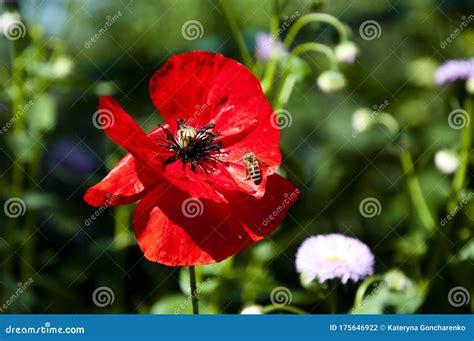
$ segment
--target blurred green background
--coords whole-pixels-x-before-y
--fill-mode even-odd
[[[273,90],[266,93],[271,103],[275,103],[275,89],[286,66],[298,76],[294,89],[284,108],[291,114],[291,125],[282,129],[281,145],[284,156],[281,172],[302,190],[302,194],[279,229],[266,240],[221,263],[198,268],[202,313],[238,313],[248,305],[268,306],[273,289],[284,286],[291,291],[291,305],[312,313],[350,313],[360,283],[302,286],[294,265],[296,249],[310,235],[336,232],[355,237],[367,244],[376,256],[375,274],[383,275],[390,272],[389,285],[377,291],[370,282],[365,293],[373,295],[362,312],[387,313],[471,313],[473,302],[457,307],[449,303],[448,292],[458,285],[473,291],[473,251],[474,201],[468,201],[449,224],[442,226],[438,222],[449,214],[449,207],[473,191],[473,153],[469,149],[469,163],[462,189],[453,189],[453,176],[441,173],[435,166],[434,155],[439,149],[459,150],[461,132],[448,125],[448,114],[469,100],[462,82],[447,86],[435,86],[432,77],[438,65],[449,59],[468,58],[474,56],[474,23],[470,23],[444,48],[440,45],[474,10],[472,1],[405,0],[391,1],[289,1],[249,0],[227,1],[227,15],[217,0],[165,0],[75,1],[47,0],[43,1],[3,1],[0,12],[18,11],[25,28],[24,37],[12,40],[0,35],[0,126],[5,127],[0,136],[0,192],[2,205],[12,198],[22,198],[25,213],[13,218],[0,213],[0,303],[11,301],[1,313],[190,313],[187,269],[171,268],[145,260],[135,241],[130,221],[133,205],[107,209],[88,227],[84,220],[96,211],[81,199],[87,188],[99,181],[124,154],[93,124],[99,95],[112,95],[147,132],[163,120],[149,100],[148,83],[154,72],[172,55],[197,49],[215,51],[244,62],[229,21],[235,20],[251,55],[253,71],[261,78],[267,62],[256,59],[255,38],[259,32],[269,32],[273,18],[285,22],[290,16],[316,12],[330,13],[351,28],[350,38],[360,49],[354,65],[340,65],[347,82],[346,88],[336,93],[324,93],[316,84],[317,75],[330,67],[323,55],[304,53],[294,67],[280,61]],[[380,123],[353,137],[352,114],[362,106],[373,110],[383,104],[383,110],[397,120],[401,130],[395,133]],[[338,38],[335,30],[327,25],[309,24],[300,32],[294,43],[317,41],[334,47]],[[424,210],[414,203],[410,192],[418,182],[436,226],[434,230],[425,229],[419,213]],[[377,198],[381,213],[369,219],[360,214],[359,205],[365,198]],[[94,303],[93,292],[104,285],[113,291],[113,302],[103,307]],[[196,19],[202,26],[202,37],[190,41],[182,33],[183,24]],[[359,29],[366,20],[375,20],[380,26],[379,36],[369,40],[362,38]],[[403,154],[412,158],[414,168],[402,168]],[[333,309],[327,296],[330,289],[337,300]],[[15,293],[31,279],[31,284],[19,296]]]

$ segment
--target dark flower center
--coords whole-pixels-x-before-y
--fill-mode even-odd
[[[169,164],[181,159],[183,163],[183,169],[188,162],[192,171],[196,172],[198,168],[207,173],[211,172],[215,163],[220,163],[219,158],[222,154],[220,151],[222,147],[222,143],[215,140],[220,135],[211,131],[216,125],[212,122],[198,130],[188,125],[184,119],[177,119],[177,133],[175,137],[168,129],[163,128],[167,137],[159,144],[175,154],[165,160],[163,164]]]

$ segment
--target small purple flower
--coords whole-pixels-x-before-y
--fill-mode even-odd
[[[48,154],[47,163],[48,172],[51,172],[57,169],[65,170],[79,176],[83,176],[91,174],[96,170],[98,163],[92,152],[83,146],[82,144],[76,143],[71,140],[65,139],[60,139]]]
[[[437,70],[435,75],[435,79],[436,83],[441,84],[449,83],[458,80],[467,80],[474,77],[474,58],[469,59],[461,60],[450,60],[440,66]]]
[[[316,278],[320,284],[330,279],[340,279],[345,284],[350,279],[356,282],[372,274],[374,270],[374,256],[369,248],[358,239],[352,238],[339,234],[328,234],[309,237],[304,241],[298,250],[296,256],[296,268],[298,272],[303,274],[303,283],[307,285]]]
[[[282,58],[288,55],[288,50],[283,46],[282,42],[278,40],[273,38],[270,34],[264,33],[259,33],[256,38],[256,50],[258,58],[267,61],[271,59],[273,52],[277,58]]]

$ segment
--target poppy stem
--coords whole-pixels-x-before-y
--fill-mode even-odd
[[[196,278],[195,267],[193,266],[189,266],[190,278],[191,300],[192,299],[193,314],[199,314],[198,298],[198,294],[196,284]]]

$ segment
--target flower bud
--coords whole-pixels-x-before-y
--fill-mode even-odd
[[[338,71],[333,70],[329,70],[320,74],[317,80],[318,85],[321,90],[327,93],[335,92],[340,90],[344,88],[346,84],[346,81],[344,75]]]
[[[339,62],[342,62],[348,64],[353,64],[358,53],[358,49],[356,45],[352,42],[348,41],[345,41],[336,46],[335,51],[336,57]]]
[[[411,280],[402,272],[398,270],[392,270],[386,274],[384,279],[390,289],[394,291],[402,292],[410,288],[412,284]]]
[[[470,77],[466,82],[466,89],[469,94],[473,95],[474,93],[474,77]]]
[[[443,173],[446,174],[450,174],[454,173],[457,169],[459,165],[459,160],[456,154],[448,150],[444,149],[443,150],[439,150],[435,155],[435,164],[438,170]]]
[[[262,306],[258,305],[252,305],[245,307],[241,312],[241,314],[248,315],[254,315],[263,314],[262,310]]]
[[[366,108],[358,108],[352,115],[352,127],[354,131],[354,132],[361,133],[365,131],[370,127],[372,118],[371,119],[371,114],[372,114],[370,110]]]

